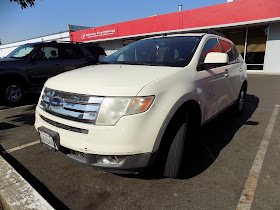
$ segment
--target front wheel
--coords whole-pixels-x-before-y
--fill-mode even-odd
[[[180,178],[182,174],[181,171],[182,171],[185,153],[185,148],[189,147],[191,125],[192,125],[191,121],[191,115],[184,111],[180,111],[172,118],[168,126],[160,144],[157,162],[156,165],[159,167],[156,167],[159,174],[165,177],[174,178]]]
[[[164,169],[164,176],[167,177],[173,178],[177,178],[181,175],[180,171],[182,163],[186,138],[187,126],[188,126],[187,119],[186,119],[181,122],[175,135],[171,141],[172,141],[168,152],[166,161]]]
[[[25,91],[22,85],[18,82],[14,81],[15,82],[11,82],[5,83],[5,84],[1,86],[1,96],[5,103],[9,105],[15,105],[21,103],[25,95]]]

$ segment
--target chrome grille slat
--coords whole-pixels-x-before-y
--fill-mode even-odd
[[[69,109],[82,111],[87,112],[98,112],[100,105],[101,104],[96,105],[98,104],[88,105],[77,104],[69,103],[65,102],[63,107],[65,108],[69,108]]]
[[[59,91],[48,89],[46,88],[44,92],[45,92],[44,95],[50,97],[59,97],[70,103],[81,104],[99,104],[102,102],[103,98],[104,97],[99,97],[83,95],[73,94],[75,93],[70,93]]]
[[[96,120],[97,116],[103,97],[99,97],[82,95],[68,93],[45,88],[40,105],[41,109],[49,113],[62,118],[79,122],[94,124]],[[56,106],[51,104],[52,97],[58,99],[63,102],[61,106]]]

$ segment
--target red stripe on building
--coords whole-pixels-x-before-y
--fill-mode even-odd
[[[121,37],[145,34],[164,31],[187,29],[211,26],[218,25],[231,24],[250,21],[254,21],[278,17],[280,17],[280,0],[239,0],[230,3],[226,3],[205,7],[160,15],[124,22],[102,26],[70,33],[70,40],[76,42],[81,42],[93,40],[99,40],[116,37]]]

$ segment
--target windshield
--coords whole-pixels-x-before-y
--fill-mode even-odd
[[[8,53],[7,58],[25,58],[35,47],[35,45],[23,45],[21,46],[20,46],[14,50],[9,54]]]
[[[184,36],[177,36],[175,37],[164,37],[148,39],[138,41],[128,45],[124,47],[107,58],[105,59],[103,63],[116,64],[121,64],[144,65],[157,65],[162,66],[183,67],[187,65],[192,58],[201,38],[202,37]]]

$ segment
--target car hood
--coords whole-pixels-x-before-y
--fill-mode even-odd
[[[168,75],[178,71],[183,68],[177,67],[149,66],[137,65],[127,65],[107,64],[102,65],[90,66],[85,67],[61,74],[50,79],[45,83],[45,86],[52,89],[59,90],[67,92],[91,95],[102,96],[136,96],[141,89],[147,85]]]
[[[0,61],[0,69],[5,68],[12,68],[16,67],[15,68],[17,67],[19,63],[23,61],[23,59],[7,58],[1,58]]]

